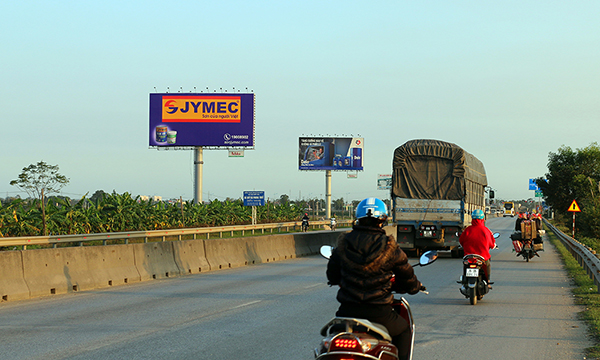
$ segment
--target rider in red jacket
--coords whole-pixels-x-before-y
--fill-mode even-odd
[[[476,254],[482,256],[485,260],[485,272],[487,276],[488,283],[490,283],[491,267],[489,250],[496,247],[496,243],[493,235],[490,229],[485,226],[484,214],[482,210],[477,209],[472,212],[472,225],[468,226],[461,234],[459,240],[465,255],[470,254]]]

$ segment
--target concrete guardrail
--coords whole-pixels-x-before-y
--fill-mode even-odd
[[[337,239],[345,230],[317,231],[220,239],[222,238],[172,241],[161,241],[99,246],[83,246],[37,249],[0,251],[0,301],[11,301],[108,287],[155,279],[159,279],[284,260],[318,253],[320,245],[335,245]],[[82,241],[93,241],[109,236],[105,234],[95,234],[64,237],[41,237],[42,239],[29,238],[28,244]],[[154,232],[129,233],[129,239],[141,236],[170,236],[194,230],[174,230]],[[23,245],[11,239],[7,241],[14,245]],[[0,245],[5,246],[5,238],[0,240]],[[116,234],[110,234],[113,239]]]

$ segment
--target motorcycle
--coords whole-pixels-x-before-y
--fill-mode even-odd
[[[335,218],[331,218],[330,221],[330,227],[332,231],[335,231],[336,227],[336,220]]]
[[[534,239],[529,238],[524,240],[519,232],[515,232],[511,237],[514,249],[512,250],[516,252],[516,256],[522,256],[525,261],[528,262],[536,256],[540,257],[539,256],[538,251],[543,251],[543,244],[541,241],[541,237]]]
[[[385,326],[362,319],[357,318],[335,317],[326,324],[321,330],[321,336],[325,337],[314,351],[315,360],[344,360],[348,359],[398,360],[398,350],[394,344]],[[393,307],[396,312],[408,322],[411,339],[408,359],[412,359],[412,353],[414,345],[415,326],[409,303],[403,298],[394,299]],[[420,258],[419,263],[412,266],[425,266],[434,262],[439,257],[436,250],[425,252]],[[322,256],[329,259],[333,250],[332,246],[323,246],[320,251]],[[423,291],[426,295],[429,292]]]
[[[302,222],[301,226],[302,232],[307,232],[309,228],[309,221],[307,219],[303,219]]]
[[[457,282],[463,285],[459,289],[462,295],[469,299],[471,305],[476,305],[478,300],[481,300],[492,288],[489,286],[487,277],[485,273],[482,269],[484,265],[485,260],[482,256],[475,254],[468,254],[463,257],[463,274]],[[498,238],[500,234],[498,233],[494,233],[494,238]]]

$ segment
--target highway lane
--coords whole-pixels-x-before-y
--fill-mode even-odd
[[[313,256],[293,260],[142,283],[101,290],[0,304],[0,354],[7,359],[225,359],[312,359],[312,350],[320,340],[319,328],[334,315],[337,305],[335,298],[336,289],[325,285],[325,259]],[[498,241],[500,249],[493,252],[492,269],[494,289],[474,307],[459,293],[456,281],[461,271],[461,261],[444,254],[436,263],[416,270],[419,277],[428,288],[430,295],[409,296],[417,326],[415,359],[582,359],[584,348],[592,345],[586,334],[584,324],[577,320],[577,314],[581,309],[574,305],[569,282],[553,249],[548,243],[542,255],[528,263],[515,256],[508,236],[512,231],[514,218],[489,219],[488,227],[503,234]]]

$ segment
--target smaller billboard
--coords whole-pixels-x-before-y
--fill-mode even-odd
[[[299,137],[299,170],[332,170],[359,171],[363,171],[363,138],[341,137]]]
[[[265,202],[265,196],[264,191],[244,191],[243,196],[244,207],[245,206],[264,206]]]
[[[391,190],[392,184],[392,175],[390,174],[378,174],[377,183],[377,190]]]

